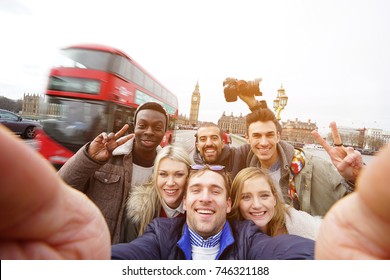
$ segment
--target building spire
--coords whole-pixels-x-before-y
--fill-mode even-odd
[[[201,94],[199,92],[199,82],[197,79],[197,82],[195,86],[195,89],[193,93]]]
[[[195,88],[192,94],[191,100],[190,117],[190,124],[193,126],[197,126],[198,122],[199,111],[200,103],[200,98],[201,98],[199,90],[199,81],[196,82]]]

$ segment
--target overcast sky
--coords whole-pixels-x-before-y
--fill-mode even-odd
[[[296,1],[268,0],[239,1],[183,0],[112,0],[108,1],[90,0],[0,0],[0,24],[1,28],[0,61],[0,95],[15,99],[21,98],[24,93],[44,93],[48,71],[59,48],[78,43],[95,43],[109,45],[123,50],[179,97],[179,112],[189,116],[190,97],[198,80],[201,94],[200,120],[217,122],[222,113],[238,115],[250,112],[240,100],[231,104],[224,101],[222,82],[227,77],[250,80],[261,77],[262,81],[260,85],[263,97],[270,105],[282,83],[289,98],[288,105],[282,113],[282,120],[297,118],[302,121],[312,120],[323,130],[327,131],[330,121],[335,120],[339,125],[357,127],[372,127],[390,130],[390,16],[390,0],[328,0],[324,1],[306,0]]]

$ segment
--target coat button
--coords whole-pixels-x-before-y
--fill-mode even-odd
[[[108,179],[104,179],[104,182],[107,183],[108,181]]]

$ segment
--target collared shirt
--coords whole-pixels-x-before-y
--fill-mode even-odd
[[[191,234],[188,226],[185,222],[183,229],[183,233],[181,238],[180,239],[177,243],[178,246],[182,251],[184,253],[185,259],[189,260],[193,259],[192,254],[192,249],[195,245],[191,245],[191,238],[190,236]],[[232,230],[228,222],[226,222],[222,230],[220,241],[218,254],[217,255],[214,259],[218,259],[225,250],[227,248],[232,244],[234,243],[234,239],[233,235]]]
[[[183,201],[181,202],[179,206],[175,209],[170,208],[165,202],[165,201],[162,200],[162,206],[168,218],[172,218],[176,217],[181,214],[184,214],[185,212],[185,210],[183,208]]]
[[[214,247],[220,243],[222,232],[222,230],[215,235],[212,236],[205,240],[203,237],[198,234],[190,229],[191,228],[188,228],[190,235],[190,237],[191,245],[199,247],[207,248],[211,248]]]

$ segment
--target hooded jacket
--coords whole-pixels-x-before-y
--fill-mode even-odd
[[[283,235],[271,237],[260,232],[258,227],[251,221],[246,220],[242,221],[227,222],[222,232],[220,244],[220,251],[217,259],[226,260],[247,260],[262,259],[266,260],[289,259],[314,259],[314,244],[313,240],[308,239],[292,235]],[[112,248],[112,259],[131,260],[135,259],[142,260],[179,260],[192,259],[191,246],[189,232],[184,218],[166,219],[168,218],[157,218],[150,223],[145,233],[140,237],[129,243],[115,244]]]

